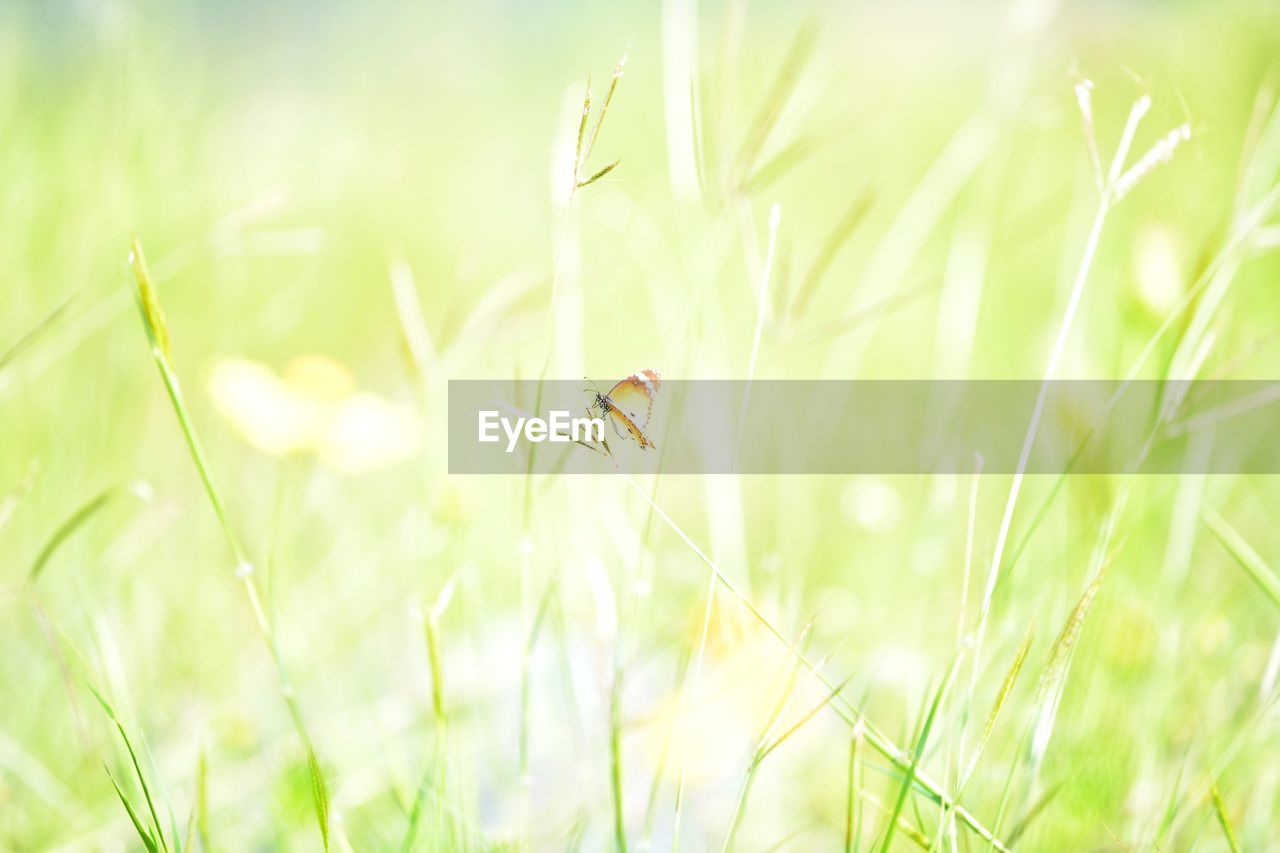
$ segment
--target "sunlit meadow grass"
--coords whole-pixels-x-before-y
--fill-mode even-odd
[[[646,367],[672,378],[1269,378],[1279,369],[1280,20],[1266,2],[1058,9],[1030,2],[946,8],[667,2],[621,6],[498,3],[472,7],[128,4],[0,7],[0,842],[0,850],[475,849],[889,850],[1268,849],[1280,835],[1276,700],[1280,680],[1280,492],[1270,477],[994,476],[974,468],[950,477],[449,477],[443,439],[448,378],[614,379]],[[1183,401],[1171,391],[1160,419],[1175,420]]]

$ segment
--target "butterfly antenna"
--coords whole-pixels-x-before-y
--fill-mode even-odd
[[[584,380],[588,382],[591,387],[582,389],[585,392],[590,392],[595,394],[599,398],[609,399],[602,393],[594,381],[589,378],[591,377],[583,376]],[[591,404],[594,405],[594,400]]]

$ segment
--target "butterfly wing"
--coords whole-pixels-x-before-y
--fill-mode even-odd
[[[621,437],[625,434],[629,434],[643,449],[654,446],[654,442],[646,436],[644,432],[623,412],[616,408],[610,408],[606,414],[616,433]]]
[[[651,419],[655,396],[661,384],[660,374],[655,370],[643,370],[620,381],[613,386],[607,395],[610,406],[608,413],[615,423],[615,427],[620,426],[634,438],[644,448],[655,446],[645,433]]]
[[[654,370],[645,370],[630,376],[616,383],[608,393],[609,400],[614,407],[621,410],[635,425],[642,429],[648,426],[652,414],[655,396],[661,384],[660,374]]]

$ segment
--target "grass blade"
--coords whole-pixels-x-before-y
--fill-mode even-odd
[[[845,853],[852,853],[856,841],[860,838],[861,826],[861,812],[859,796],[860,780],[860,769],[859,743],[861,739],[861,732],[856,727],[850,739],[850,746],[847,777],[846,814],[844,845]]]
[[[1210,792],[1215,814],[1222,829],[1229,847],[1232,853],[1240,853],[1240,848],[1219,789],[1216,783],[1211,786]]]
[[[155,829],[155,833],[162,849],[168,851],[168,845],[165,839],[154,801],[136,753],[122,724],[116,720],[117,728],[124,742],[128,752],[151,817]]]
[[[757,195],[779,180],[819,150],[819,144],[809,139],[800,139],[789,144],[756,170],[744,183],[742,190],[745,195]]]
[[[316,755],[314,749],[308,746],[308,765],[313,801],[325,851],[329,851],[330,845],[329,820],[329,803],[327,786]]]
[[[1202,517],[1210,530],[1235,561],[1254,581],[1274,604],[1280,607],[1280,579],[1261,557],[1233,527],[1213,509],[1207,507],[1202,510]]]
[[[170,337],[166,319],[159,300],[157,291],[151,278],[139,240],[135,237],[129,259],[137,284],[136,295],[149,341],[167,359],[171,359]]]
[[[747,802],[759,768],[767,756],[835,699],[852,678],[852,674],[824,696],[821,701],[778,737],[771,738],[773,731],[789,708],[798,693],[796,679],[801,667],[797,661],[788,672],[783,689],[769,718],[758,737],[756,747],[748,766],[722,850],[727,851],[732,849],[745,812]],[[803,645],[814,622],[812,618],[801,630],[797,646]],[[830,654],[818,664],[817,671],[821,671],[829,659]]]
[[[142,841],[146,849],[152,853],[157,853],[158,849],[155,841],[148,830],[144,827],[137,813],[115,778],[104,763],[104,768],[137,833]]]
[[[625,54],[616,65],[600,111],[583,155],[583,167],[588,162],[593,152],[604,122],[608,110],[623,74],[627,59]]]
[[[958,655],[950,666],[942,682],[935,693],[921,728],[915,747],[903,777],[895,803],[893,807],[881,846],[881,850],[886,852],[891,850],[891,843],[902,811],[909,793],[916,779],[918,765],[921,760],[939,709],[952,682],[960,659]]]
[[[207,853],[212,849],[209,838],[208,829],[207,754],[205,748],[201,747],[198,760],[193,800],[190,811],[184,847],[189,850],[194,848],[194,839],[198,837],[201,849]]]
[[[800,285],[792,304],[791,315],[796,318],[802,315],[815,292],[818,284],[852,233],[865,217],[871,208],[872,196],[871,192],[864,192],[854,200],[829,235],[811,264]]]
[[[616,159],[587,178],[583,179],[579,177],[587,167],[599,136],[610,105],[618,87],[627,59],[625,54],[615,67],[612,78],[594,125],[588,139],[587,128],[590,120],[592,104],[591,82],[589,78],[583,101],[583,110],[577,132],[573,170],[573,192],[589,185],[604,177],[618,165],[620,160]]]
[[[591,113],[592,94],[590,77],[588,77],[583,100],[583,110],[576,137],[575,152],[575,178],[584,166],[584,140]]]
[[[34,584],[56,551],[65,541],[104,507],[112,496],[115,489],[106,489],[88,501],[71,514],[53,533],[41,550],[28,572],[27,579],[28,584]]]
[[[587,178],[578,182],[575,188],[583,188],[599,180],[607,175],[617,167],[620,163],[620,159],[616,159],[600,169]]]
[[[1061,691],[1067,677],[1073,652],[1105,576],[1106,566],[1102,565],[1099,569],[1073,608],[1056,640],[1037,686],[1036,701],[1042,707],[1032,746],[1034,761],[1037,765],[1047,747],[1061,697]]]
[[[799,720],[780,735],[761,751],[757,763],[762,760],[781,745],[822,710],[834,701],[853,678],[852,673],[827,693],[822,700],[802,716]]]
[[[616,672],[610,689],[609,714],[610,783],[612,800],[615,843],[618,851],[624,853],[628,850],[623,807],[623,777],[621,739],[621,672]]]
[[[1008,698],[1019,675],[1032,644],[1032,629],[1030,625],[1024,635],[1014,659],[1003,680],[995,702],[985,723],[982,737],[976,750],[974,760],[981,754],[993,731],[998,717]]]
[[[451,842],[454,826],[446,798],[448,741],[447,736],[448,717],[446,704],[442,644],[440,628],[440,618],[452,599],[456,576],[451,576],[444,584],[433,605],[423,608],[424,633],[430,671],[432,708],[435,731],[435,763],[425,771],[418,787],[410,813],[408,826],[400,848],[405,851],[412,849],[421,819],[424,800],[433,770],[435,778],[436,830],[448,832]]]
[[[750,173],[792,94],[816,40],[816,27],[807,24],[799,30],[780,66],[773,84],[750,127],[736,161],[734,183],[740,186]]]
[[[50,330],[61,316],[67,311],[77,294],[73,293],[63,299],[30,330],[0,355],[0,370],[2,370],[26,350],[33,346],[44,335]]]
[[[203,851],[212,851],[208,824],[208,764],[206,751],[202,748],[199,760],[198,769],[197,794],[197,829]]]
[[[130,263],[137,285],[137,301],[154,360],[210,503],[216,515],[236,564],[236,574],[242,583],[256,622],[275,663],[279,688],[298,736],[308,753],[309,769],[312,775],[313,797],[325,850],[329,850],[329,835],[327,793],[311,739],[274,630],[267,617],[253,577],[254,568],[231,522],[185,403],[180,383],[171,362],[169,330],[139,240],[135,237],[130,255]]]
[[[118,733],[126,748],[150,813],[154,834],[152,844],[158,843],[160,848],[167,851],[168,848],[148,785],[133,746],[124,727],[114,709],[104,696],[92,683],[88,683],[89,688],[109,718],[114,723]],[[137,824],[132,807],[126,802],[126,807]],[[112,776],[112,782],[116,785],[116,780]]]

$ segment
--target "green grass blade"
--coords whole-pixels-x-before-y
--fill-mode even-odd
[[[1240,853],[1240,848],[1219,789],[1216,783],[1211,786],[1210,794],[1216,816],[1232,853]]]
[[[104,768],[136,831],[149,853],[157,853],[158,849],[155,841],[148,830],[144,826],[137,813],[115,778],[104,763]]]
[[[1261,557],[1233,527],[1213,509],[1207,507],[1202,510],[1202,517],[1210,530],[1241,568],[1242,567],[1275,605],[1280,606],[1280,579]]]
[[[155,832],[155,838],[163,849],[168,849],[147,783],[134,749],[125,729],[114,708],[105,697],[92,682],[86,682],[88,687],[115,726],[127,750],[149,809]]]
[[[813,156],[821,148],[820,144],[811,139],[800,139],[788,144],[769,160],[758,167],[744,182],[742,190],[746,195],[754,196],[759,194]]]
[[[47,541],[32,564],[27,575],[27,584],[34,584],[58,548],[106,505],[113,494],[114,490],[109,488],[101,492],[74,511],[54,532]]]
[[[529,729],[531,690],[530,672],[532,667],[533,654],[555,587],[555,581],[548,583],[541,598],[524,644],[521,666],[520,693],[520,718],[518,752],[518,766],[521,779],[525,778],[529,767],[529,754],[530,734]]]
[[[199,838],[202,851],[210,851],[207,827],[207,761],[205,748],[202,746],[199,754],[192,802],[188,818],[184,844],[178,848],[194,849],[195,839]]]
[[[975,753],[975,759],[980,755],[994,730],[998,718],[1015,684],[1024,664],[1032,643],[1032,629],[1029,625],[1019,646],[1014,659],[1003,680],[995,702],[984,725],[982,737]]]
[[[327,786],[316,755],[314,750],[308,745],[308,765],[313,801],[325,851],[330,850],[329,809]]]
[[[583,109],[576,137],[574,171],[575,179],[584,166],[584,140],[591,113],[592,94],[590,77],[588,77],[583,100]]]
[[[627,852],[627,840],[623,808],[623,776],[621,738],[621,672],[616,672],[610,692],[610,712],[609,735],[610,763],[610,782],[612,798],[615,842],[617,850],[623,853]]]
[[[844,845],[844,853],[852,853],[855,844],[860,836],[859,770],[859,751],[860,733],[855,729],[850,739],[850,746],[847,775],[846,800],[846,815]]]
[[[1049,788],[1026,812],[1015,826],[1008,832],[1007,841],[1013,847],[1025,833],[1036,819],[1047,810],[1049,805],[1060,795],[1065,787],[1065,783],[1059,782]]]
[[[307,750],[315,807],[325,849],[329,848],[329,834],[327,792],[290,676],[274,631],[264,609],[252,576],[253,567],[226,510],[184,400],[180,383],[171,363],[169,332],[154,284],[151,279],[140,242],[135,237],[129,261],[137,284],[136,298],[154,359],[194,463],[236,563],[236,573],[242,582],[256,622],[275,663],[279,688],[298,735]]]
[[[29,349],[38,342],[40,338],[50,331],[57,321],[67,310],[78,294],[73,293],[63,299],[31,329],[0,355],[0,371],[6,367],[25,351]]]
[[[450,597],[453,581],[451,577],[445,584],[434,606],[423,608],[424,633],[430,671],[432,706],[436,741],[434,766],[425,770],[414,797],[405,834],[401,843],[401,850],[407,851],[413,848],[423,812],[423,806],[433,772],[435,777],[434,797],[436,808],[436,832],[453,831],[453,823],[446,799],[447,726],[448,722],[445,692],[442,643],[440,633],[439,619]]]
[[[915,782],[918,765],[922,758],[939,709],[950,686],[960,658],[958,656],[952,663],[934,695],[923,723],[913,752],[903,777],[894,806],[892,810],[881,846],[881,851],[891,851],[891,843],[898,825],[898,821],[910,791]]]
[[[616,65],[611,80],[589,140],[583,153],[583,167],[590,160],[613,98],[623,75],[627,59],[625,54]],[[581,136],[579,143],[581,147]]]
[[[807,712],[794,724],[774,740],[760,752],[758,762],[761,761],[793,735],[806,724],[824,708],[831,704],[840,694],[853,678],[852,673],[833,688],[829,690],[822,700]]]
[[[167,851],[168,847],[154,801],[136,753],[122,724],[117,720],[117,728],[129,754],[133,767],[146,802],[155,831],[155,835],[162,849]]]
[[[798,317],[804,313],[820,282],[843,246],[871,209],[872,195],[868,190],[856,197],[826,239],[807,271],[799,287],[791,307],[791,316]]]
[[[199,756],[196,791],[196,826],[202,850],[207,852],[212,850],[208,825],[208,770],[207,751],[202,748]]]
[[[166,319],[159,300],[157,290],[150,275],[139,240],[135,236],[129,261],[137,283],[136,295],[150,344],[166,359],[171,358],[170,337]]]
[[[749,128],[735,162],[734,180],[739,186],[753,169],[760,154],[796,88],[801,73],[812,51],[817,35],[816,26],[804,25],[797,33],[782,62],[772,85]]]
[[[172,366],[168,327],[153,283],[150,277],[140,243],[135,237],[130,259],[137,286],[137,301],[153,356],[207,495],[238,565],[249,565],[245,552],[226,512],[225,506],[213,478],[184,400],[180,384]],[[265,619],[259,611],[259,623],[266,632]]]
[[[616,159],[598,170],[589,177],[577,183],[576,188],[583,188],[599,180],[607,175],[617,167],[620,163],[620,159]]]

